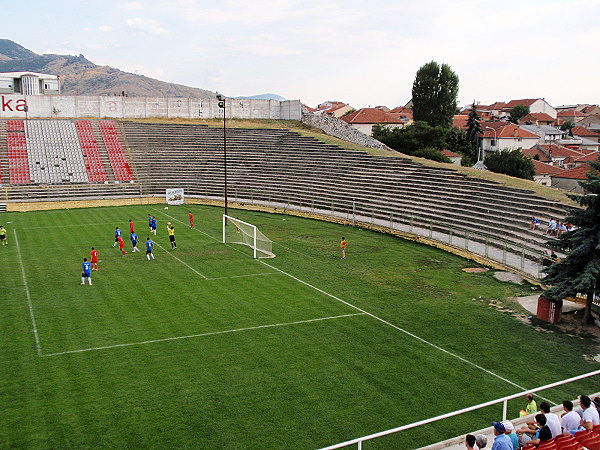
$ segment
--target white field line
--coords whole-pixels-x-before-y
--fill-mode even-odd
[[[42,356],[42,351],[36,322],[29,288],[27,281],[23,262],[17,233],[16,229],[13,230],[14,234],[16,247],[23,280],[27,299],[30,317],[32,323],[32,327],[38,356]]]
[[[315,322],[329,320],[365,315],[364,313],[352,313],[354,314],[349,314],[312,319],[285,323],[279,323],[242,328],[219,331],[183,336],[165,338],[129,343],[120,344],[89,348],[68,351],[45,354],[43,356],[47,357],[101,350],[133,346],[170,341],[187,339],[232,333],[270,328],[288,326]]]
[[[333,295],[302,280],[259,259],[259,262],[319,292],[351,307],[393,328],[406,334],[411,337],[444,353],[470,365],[522,390],[526,390],[527,389],[499,375],[463,357],[441,347],[435,344],[383,319]],[[164,214],[172,219],[181,223],[183,222],[165,213]],[[219,241],[219,240],[205,233],[202,233],[213,239]],[[544,398],[544,400],[550,401],[549,400]]]
[[[43,229],[56,228],[58,228],[77,227],[102,225],[113,224],[114,226],[114,222],[101,222],[97,223],[77,224],[62,225],[48,226],[26,227],[21,227],[22,230]]]
[[[261,260],[260,262],[273,269],[319,292],[336,300],[381,322],[418,340],[423,343],[428,345],[444,353],[470,365],[522,390],[526,390],[527,389],[481,366],[426,340],[383,319],[335,296],[298,278]]]
[[[249,277],[265,276],[272,275],[276,275],[276,273],[274,272],[270,272],[266,273],[257,273],[251,274],[237,275],[218,277],[207,278],[207,280],[211,281],[216,280],[231,279]]]

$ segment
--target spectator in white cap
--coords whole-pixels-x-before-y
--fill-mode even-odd
[[[505,434],[510,438],[513,446],[513,450],[517,450],[520,446],[518,437],[516,433],[514,431],[514,427],[512,423],[512,422],[508,421],[508,420],[501,423],[504,425],[505,430]]]
[[[505,433],[505,428],[502,422],[492,422],[493,429],[495,438],[493,443],[492,450],[513,450],[513,445],[511,440]]]

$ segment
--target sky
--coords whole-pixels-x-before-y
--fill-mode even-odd
[[[432,60],[450,65],[460,80],[458,103],[464,105],[477,101],[483,104],[525,98],[544,98],[553,106],[581,103],[600,104],[600,59],[597,54],[600,37],[600,0],[267,0],[174,0],[170,1],[54,0],[50,2],[2,2],[3,38],[12,40],[37,53],[81,54],[94,63],[162,80],[219,92],[227,96],[239,96],[273,93],[313,106],[326,101],[343,101],[356,108],[384,105],[392,108],[410,101],[412,84],[418,68]]]

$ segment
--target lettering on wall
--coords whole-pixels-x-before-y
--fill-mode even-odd
[[[10,111],[14,111],[25,112],[27,108],[27,103],[25,99],[17,99],[13,104],[13,99],[7,99],[5,96],[1,96],[1,100],[0,103],[2,112]]]

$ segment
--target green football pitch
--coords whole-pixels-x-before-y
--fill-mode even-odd
[[[530,326],[490,303],[505,304],[508,296],[532,294],[532,287],[500,283],[489,273],[469,274],[460,270],[476,264],[438,249],[367,230],[303,218],[239,210],[230,213],[258,226],[273,242],[274,259],[254,260],[248,247],[221,243],[221,209],[213,207],[148,205],[0,214],[0,223],[7,228],[9,245],[0,248],[0,448],[316,448],[417,421],[597,369],[586,357],[592,350],[592,339]],[[368,448],[414,448],[486,426],[501,416],[501,405],[371,442]],[[554,403],[596,390],[591,379],[542,393]],[[99,251],[99,272],[93,272],[93,285],[81,285],[81,263],[93,246]],[[159,219],[154,261],[147,261],[144,252],[148,213]],[[128,234],[128,218],[135,222],[141,252],[132,254]],[[122,256],[113,244],[116,225],[124,231],[127,255]],[[175,225],[178,248],[171,251],[166,230],[167,220]],[[348,242],[348,259],[340,259],[339,243],[343,235]],[[508,415],[515,418],[525,401],[510,402]],[[188,210],[196,215],[196,229],[188,227]]]

